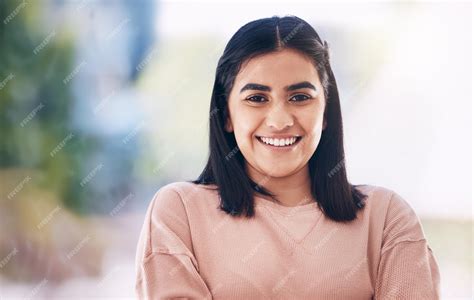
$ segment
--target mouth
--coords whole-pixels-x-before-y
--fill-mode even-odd
[[[302,140],[303,136],[294,136],[287,138],[280,139],[278,138],[269,138],[261,136],[256,136],[256,139],[261,143],[266,146],[273,147],[271,148],[278,149],[287,149],[292,148],[296,145]]]

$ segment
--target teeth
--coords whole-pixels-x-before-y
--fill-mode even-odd
[[[265,143],[268,144],[275,146],[283,146],[290,145],[296,142],[297,138],[297,137],[288,138],[286,139],[275,139],[263,137],[259,137],[260,140]]]

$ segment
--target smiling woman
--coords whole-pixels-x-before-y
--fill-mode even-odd
[[[286,206],[291,206],[308,197],[325,211],[325,215],[335,221],[350,221],[356,218],[357,210],[364,208],[365,195],[348,182],[344,162],[342,118],[337,85],[329,63],[329,51],[327,43],[322,41],[312,26],[297,17],[274,17],[250,22],[237,31],[228,43],[218,63],[210,108],[218,113],[210,117],[210,157],[204,170],[194,184],[216,183],[219,187],[222,209],[230,214],[250,217],[254,215],[253,198],[255,193]],[[296,138],[296,144],[277,149],[280,144],[286,145],[287,139]],[[225,158],[234,149],[240,149],[231,160]],[[330,172],[339,165],[338,172]]]
[[[218,63],[210,106],[210,150],[208,162],[198,179],[192,181],[169,183],[157,192],[148,209],[137,250],[137,275],[136,290],[139,297],[152,299],[177,297],[227,299],[288,298],[347,299],[439,299],[439,270],[433,253],[426,240],[419,219],[409,204],[397,193],[386,188],[368,185],[353,185],[348,182],[344,161],[342,117],[337,86],[330,64],[327,43],[322,41],[312,26],[296,16],[262,18],[246,24],[230,39]]]

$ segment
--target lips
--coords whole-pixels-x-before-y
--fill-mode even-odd
[[[292,144],[285,145],[287,144],[281,146],[277,146],[267,143],[262,140],[262,138],[266,138],[267,137],[257,136],[255,137],[259,142],[266,146],[268,146],[276,148],[289,148],[294,146],[299,143],[299,142],[302,138],[302,136],[294,135],[295,136],[290,136],[286,137],[290,140],[292,140],[293,138],[297,138],[296,139]],[[286,142],[286,138],[277,138],[277,140],[284,139]],[[267,141],[268,143],[268,138]]]

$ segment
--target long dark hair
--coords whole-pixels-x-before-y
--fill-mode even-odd
[[[195,184],[216,184],[220,198],[220,209],[233,216],[244,215],[249,218],[254,216],[254,198],[255,192],[276,199],[272,193],[249,178],[245,168],[245,160],[237,145],[233,132],[228,132],[223,129],[228,116],[227,100],[242,63],[256,56],[288,48],[294,49],[312,59],[322,83],[326,100],[324,116],[326,125],[317,148],[308,162],[311,181],[311,193],[326,216],[334,221],[345,222],[355,220],[358,209],[365,207],[365,195],[348,182],[344,159],[342,119],[337,85],[329,61],[328,44],[322,41],[314,28],[303,20],[295,16],[275,17],[259,19],[248,23],[239,29],[231,38],[218,62],[210,106],[210,116],[209,157],[205,168],[196,180],[189,181]]]

